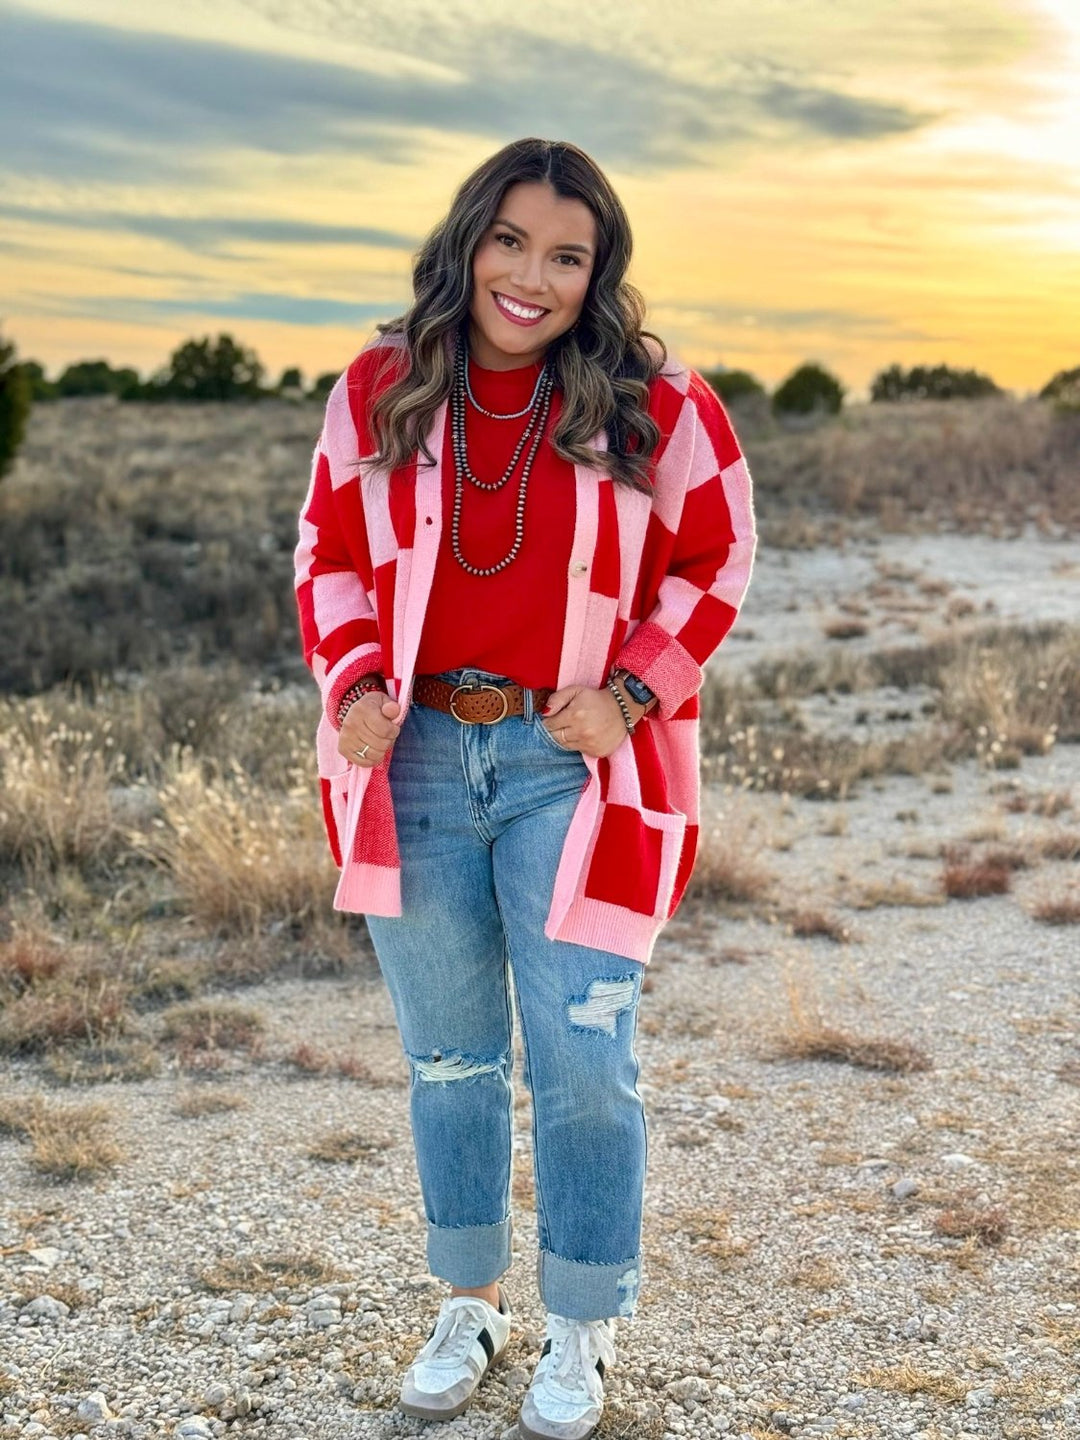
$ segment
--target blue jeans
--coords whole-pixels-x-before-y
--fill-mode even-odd
[[[634,1040],[643,969],[639,963],[604,951],[546,938],[544,928],[563,840],[589,770],[578,752],[560,748],[533,712],[528,691],[525,714],[490,725],[461,723],[448,714],[413,703],[392,752],[389,774],[402,864],[402,916],[366,918],[409,1061],[412,1129],[428,1227],[428,1259],[431,1272],[458,1287],[483,1287],[503,1275],[511,1260],[511,1214],[513,985],[525,1054],[524,1081],[532,1097],[540,1294],[547,1310],[581,1320],[633,1315],[641,1279],[640,1241],[647,1140]],[[442,674],[447,680],[504,680],[486,671],[463,669]]]

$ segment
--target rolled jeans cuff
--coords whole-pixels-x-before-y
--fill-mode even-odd
[[[511,1262],[512,1216],[494,1224],[456,1227],[438,1226],[428,1221],[427,1250],[429,1269],[433,1274],[457,1287],[475,1288],[491,1284],[506,1272]]]
[[[633,1316],[641,1284],[641,1257],[613,1264],[570,1261],[541,1248],[538,1259],[538,1280],[541,1297],[546,1309],[569,1319],[596,1320],[619,1316],[629,1319]]]

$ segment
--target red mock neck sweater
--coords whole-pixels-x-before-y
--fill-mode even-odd
[[[532,465],[525,504],[523,544],[514,560],[496,575],[477,577],[464,570],[452,553],[451,532],[455,468],[450,424],[444,437],[442,498],[443,522],[430,599],[420,639],[415,672],[428,675],[469,665],[503,675],[529,687],[556,688],[566,611],[568,574],[575,523],[575,467],[555,454],[549,442],[561,409],[561,392],[553,394],[546,428]],[[483,568],[501,561],[513,544],[520,482],[528,449],[526,445],[508,482],[498,491],[481,490],[465,479],[460,529],[462,554],[472,564]],[[503,473],[530,417],[498,420],[483,416],[466,400],[466,439],[470,468],[482,482],[496,481]],[[529,401],[541,369],[540,362],[504,371],[484,368],[468,359],[471,388],[481,406],[499,413],[521,410]]]

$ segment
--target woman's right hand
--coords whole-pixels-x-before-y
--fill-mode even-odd
[[[381,691],[368,691],[350,705],[340,729],[338,741],[338,752],[351,763],[360,767],[371,768],[379,765],[400,733],[400,726],[394,722],[400,713],[400,704]]]

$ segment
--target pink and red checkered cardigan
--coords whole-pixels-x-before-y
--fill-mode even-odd
[[[614,663],[646,681],[660,703],[609,758],[585,757],[589,773],[567,833],[544,928],[548,938],[589,945],[647,964],[657,934],[684,894],[697,850],[699,802],[698,694],[705,662],[728,633],[748,585],[756,541],[749,470],[722,404],[698,373],[671,358],[649,388],[649,410],[662,431],[650,495],[618,483],[588,465],[576,465],[576,517],[559,672],[551,683],[601,688]],[[390,473],[361,459],[375,450],[366,415],[377,386],[390,383],[403,356],[401,340],[381,336],[363,347],[330,395],[299,524],[295,579],[304,654],[322,693],[323,711],[317,734],[318,771],[328,838],[341,871],[334,908],[384,916],[401,915],[400,863],[388,777],[390,755],[377,768],[355,767],[337,752],[337,708],[345,689],[366,671],[381,671],[407,722],[417,652],[442,532],[441,471],[447,403],[437,412],[426,438],[435,466],[413,460]],[[603,432],[591,444],[607,448]]]

